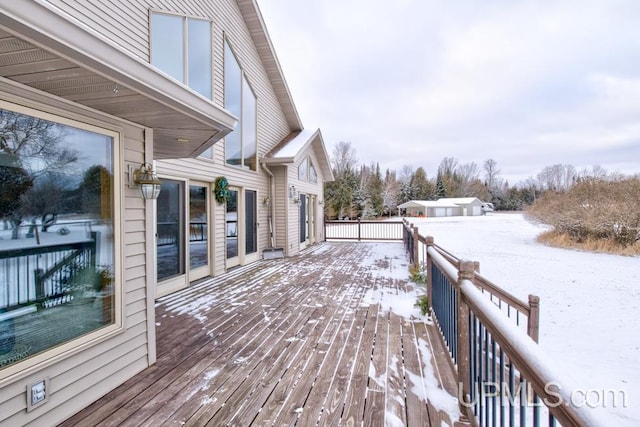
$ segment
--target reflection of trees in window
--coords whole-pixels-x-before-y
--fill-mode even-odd
[[[0,109],[0,152],[14,155],[19,158],[21,164],[33,177],[51,171],[62,170],[68,165],[78,160],[78,151],[64,146],[64,127],[56,123],[18,113]]]
[[[206,221],[206,196],[207,188],[200,186],[195,186],[191,185],[189,188],[190,214],[190,221]]]
[[[46,179],[46,174],[61,170],[78,160],[78,152],[63,145],[64,127],[58,124],[38,118],[10,111],[0,109],[0,154],[3,158],[0,174],[2,175],[2,196],[0,210],[0,217],[8,219],[13,229],[12,238],[17,239],[19,235],[18,231],[24,215],[35,213],[29,202],[34,201],[38,204],[56,205],[59,201],[60,191],[55,191],[57,187],[54,180]],[[35,189],[35,194],[29,196],[29,192]]]
[[[25,169],[21,167],[18,159],[14,156],[6,154],[0,154],[0,192],[0,218],[5,218],[9,220],[13,228],[12,239],[18,239],[18,234],[19,226],[22,221],[22,199],[24,195],[33,185],[33,180],[29,175]]]
[[[94,165],[85,172],[83,180],[80,187],[82,198],[82,204],[83,212],[97,215],[103,219],[111,219],[111,201],[112,197],[111,190],[111,174],[103,165]]]

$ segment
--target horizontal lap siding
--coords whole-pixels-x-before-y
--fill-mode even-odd
[[[229,41],[257,98],[258,112],[258,157],[261,158],[289,133],[289,128],[274,91],[242,16],[234,0],[210,2],[180,2],[180,9],[174,2],[164,1],[162,10],[179,11],[192,15],[207,17],[213,19],[213,58],[214,100],[219,106],[224,104],[223,68],[224,64],[224,36]],[[158,161],[158,172],[166,175],[200,180],[214,184],[216,177],[223,176],[228,179],[229,185],[258,191],[258,238],[259,250],[269,245],[268,216],[268,206],[263,204],[262,200],[269,195],[269,176],[259,167],[256,172],[225,165],[224,141],[219,141],[214,146],[213,160],[191,159],[164,160]],[[226,231],[224,206],[212,201],[214,226],[214,261],[213,274],[217,275],[225,272],[225,237]],[[281,216],[283,211],[278,211]]]
[[[29,423],[36,425],[55,425],[89,404],[148,366],[147,317],[147,287],[145,257],[145,212],[143,203],[136,191],[127,187],[127,164],[140,164],[144,157],[143,128],[120,121],[72,104],[58,102],[55,98],[2,85],[0,89],[0,98],[4,98],[2,90],[7,90],[11,97],[20,96],[24,103],[43,110],[64,111],[64,115],[72,119],[98,126],[121,131],[122,139],[121,179],[122,205],[121,216],[123,220],[121,244],[122,258],[122,291],[124,296],[123,319],[124,331],[94,345],[86,345],[84,349],[59,361],[16,380],[2,385],[0,389],[0,425],[22,425]],[[26,412],[26,386],[45,377],[50,379],[49,401],[29,413]]]

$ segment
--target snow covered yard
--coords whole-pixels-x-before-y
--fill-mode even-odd
[[[540,330],[540,344],[568,375],[570,382],[584,394],[589,405],[598,407],[614,425],[640,426],[640,312],[640,258],[593,253],[548,247],[534,240],[544,227],[530,223],[520,214],[493,213],[482,217],[413,218],[409,221],[419,227],[420,234],[433,236],[436,243],[461,258],[479,261],[482,275],[525,301],[530,293],[541,297]]]

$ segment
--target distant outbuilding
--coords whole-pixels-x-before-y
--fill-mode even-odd
[[[474,197],[468,197],[466,198],[441,198],[435,201],[413,200],[406,202],[397,206],[400,212],[404,212],[404,216],[423,217],[436,217],[459,216],[477,216],[485,214],[489,210],[484,207],[492,204],[483,202],[479,199]]]

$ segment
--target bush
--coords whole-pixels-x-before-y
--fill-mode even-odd
[[[422,315],[427,315],[429,311],[429,306],[428,297],[426,294],[418,297],[416,302],[414,305],[415,307],[420,309]]]
[[[607,241],[620,247],[625,248],[636,245],[640,242],[640,179],[636,177],[610,181],[599,179],[586,179],[579,182],[563,193],[547,192],[531,206],[527,209],[526,213],[530,218],[553,227],[556,233],[568,236],[573,242],[582,243],[600,241]]]
[[[426,275],[425,268],[416,264],[413,264],[409,266],[410,280],[411,281],[418,284],[425,284],[426,282]]]

